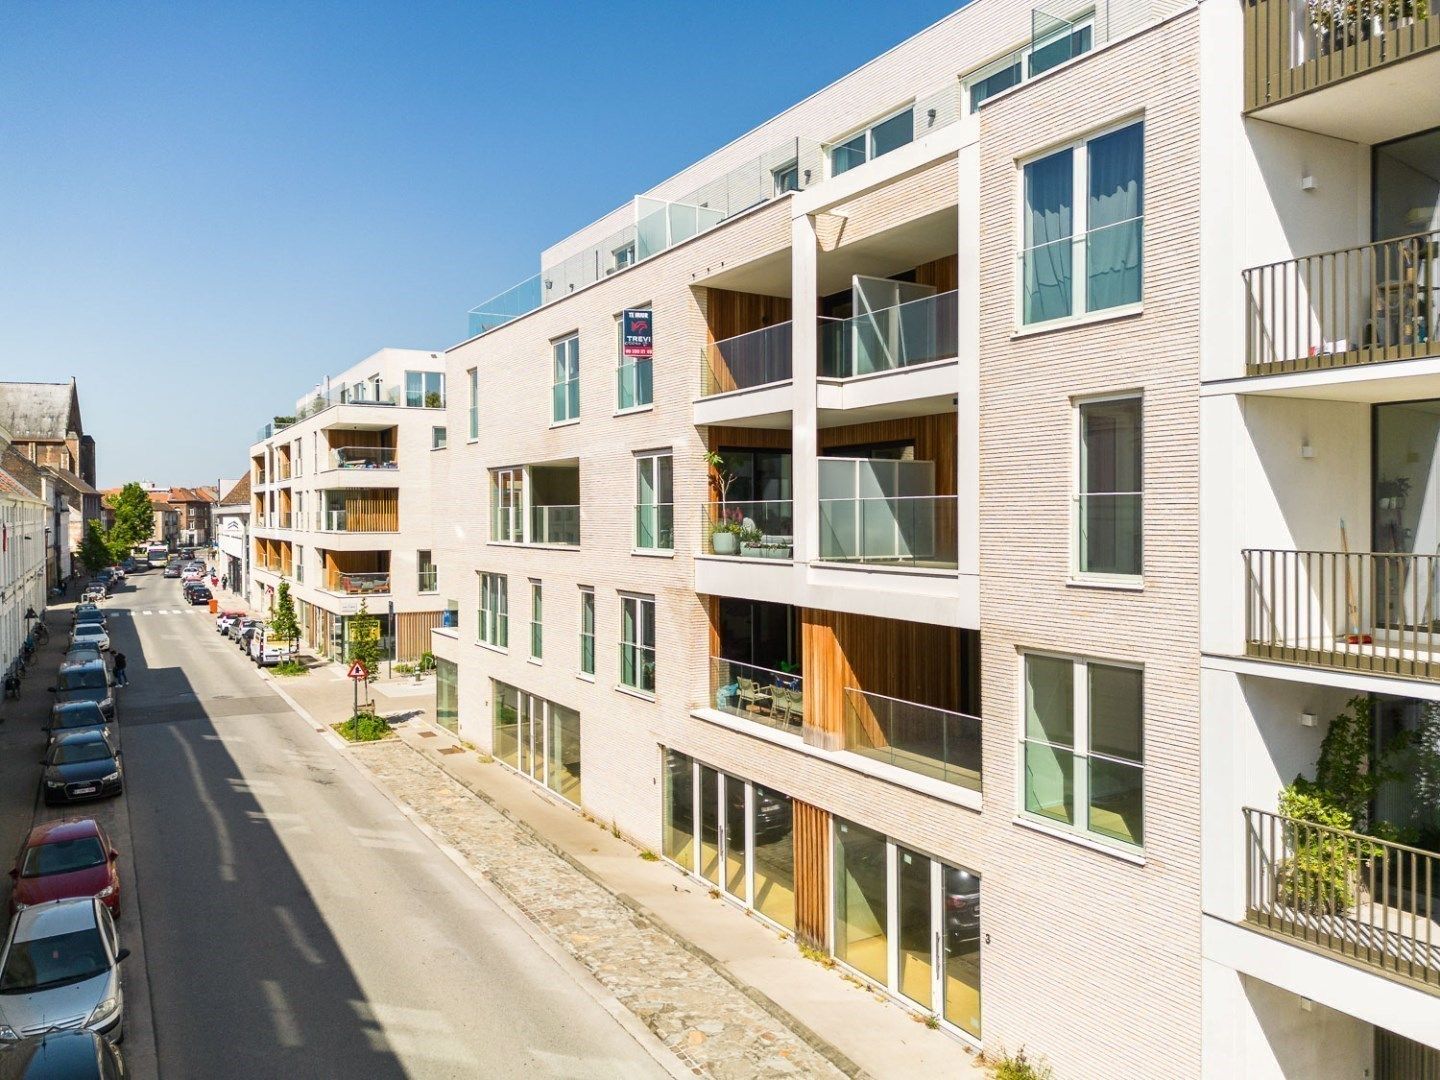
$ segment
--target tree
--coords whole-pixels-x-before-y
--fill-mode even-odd
[[[347,660],[353,662],[358,661],[364,665],[367,672],[367,683],[376,680],[381,659],[380,621],[368,612],[366,602],[362,599],[358,613],[349,619],[347,626]]]
[[[113,512],[114,522],[110,532],[112,546],[126,550],[150,539],[154,531],[154,515],[149,496],[138,482],[127,483],[117,494],[108,497],[108,503]]]
[[[282,578],[277,591],[277,599],[269,619],[269,627],[271,634],[279,640],[293,645],[300,637],[300,630],[288,581]]]
[[[84,569],[93,574],[114,563],[113,553],[105,532],[97,520],[91,520],[77,555]]]

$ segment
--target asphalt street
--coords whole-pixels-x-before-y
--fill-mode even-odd
[[[183,604],[178,583],[155,572],[133,576],[108,603],[113,644],[128,656],[131,681],[119,704],[126,786],[124,798],[90,808],[113,831],[126,891],[120,934],[144,972],[128,971],[127,1040],[136,1074],[169,1077],[642,1077],[667,1075],[650,1052],[610,1015],[602,990],[555,960],[267,685],[234,645],[216,633],[206,609]],[[41,740],[36,718],[6,723],[8,812],[33,801]],[[144,1051],[152,1015],[154,1060]],[[15,797],[29,768],[27,799]],[[48,680],[54,664],[26,681]],[[12,819],[5,836],[24,834]]]

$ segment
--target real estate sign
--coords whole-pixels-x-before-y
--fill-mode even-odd
[[[625,309],[622,313],[622,352],[625,357],[650,358],[653,354],[653,330],[651,309]]]

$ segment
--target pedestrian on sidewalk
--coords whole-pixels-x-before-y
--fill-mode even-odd
[[[228,574],[222,576],[220,584],[222,589],[228,591],[229,583]]]
[[[118,651],[114,653],[114,666],[115,684],[118,688],[128,686],[127,660],[124,653]]]

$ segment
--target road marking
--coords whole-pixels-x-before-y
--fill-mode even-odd
[[[200,801],[211,821],[219,850],[219,873],[222,881],[232,882],[236,880],[233,848],[224,816],[219,810],[209,792],[193,751],[186,741],[179,728],[171,726],[170,731],[180,746],[186,758],[188,770]]]
[[[152,610],[143,610],[140,614],[144,616],[148,616],[152,614]]]
[[[412,851],[416,849],[410,832],[397,830],[382,830],[364,829],[351,826],[347,828],[361,846],[369,848],[402,851]]]
[[[296,951],[307,963],[317,966],[323,965],[323,959],[315,948],[309,943],[289,909],[283,906],[276,906],[272,909]]]
[[[273,980],[261,980],[261,985],[269,1006],[278,1041],[283,1046],[293,1048],[303,1046],[298,1026],[280,985]]]
[[[236,793],[278,795],[282,794],[278,784],[270,781],[258,780],[246,780],[242,778],[227,778],[227,782]]]

